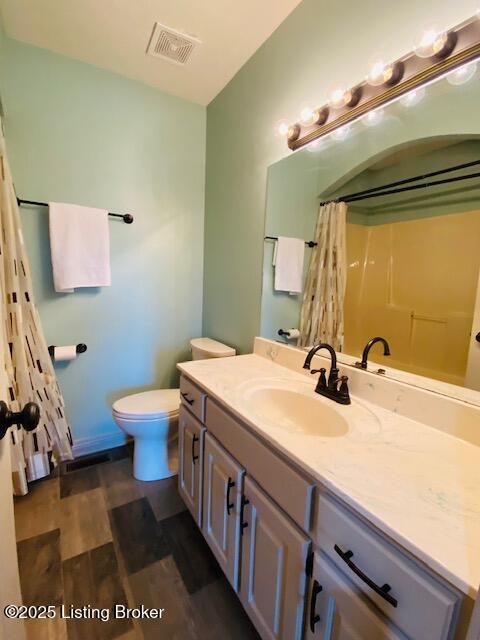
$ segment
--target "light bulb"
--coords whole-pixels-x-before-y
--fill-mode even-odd
[[[302,108],[300,115],[300,121],[303,125],[308,126],[313,124],[315,120],[317,112],[309,106],[306,106]]]
[[[413,106],[419,103],[425,96],[426,92],[424,88],[419,88],[409,92],[400,98],[400,101],[404,106],[409,107]]]
[[[386,83],[392,78],[393,72],[393,64],[386,64],[382,61],[376,61],[372,66],[368,75],[366,79],[369,84],[373,86],[379,86]]]
[[[347,90],[340,87],[335,88],[330,91],[328,100],[329,104],[332,108],[353,107],[357,105],[362,95],[362,86],[357,86]]]
[[[281,120],[276,124],[275,129],[278,136],[283,137],[287,136],[289,129],[289,125],[287,121],[285,120]]]
[[[375,109],[377,110],[370,111],[362,117],[362,123],[366,126],[374,126],[378,124],[383,118],[384,113],[383,109]]]
[[[339,141],[342,141],[346,139],[350,133],[352,127],[348,124],[344,125],[337,129],[332,132],[332,138]]]
[[[325,144],[323,140],[317,139],[307,145],[307,150],[311,152],[316,152],[324,148]]]
[[[473,61],[463,65],[451,72],[447,76],[447,80],[450,84],[455,85],[460,85],[465,83],[472,79],[476,72],[477,68],[477,62]]]
[[[443,32],[434,27],[430,27],[422,33],[415,46],[414,49],[416,55],[422,58],[428,58],[434,56],[442,57],[450,53],[454,46],[456,39],[453,34],[449,34],[448,32]]]
[[[345,88],[341,87],[337,87],[332,89],[329,93],[328,97],[328,101],[331,107],[336,108],[340,108],[345,106],[345,102],[346,92]]]

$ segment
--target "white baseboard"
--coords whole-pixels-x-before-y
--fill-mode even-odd
[[[74,458],[93,453],[124,445],[127,441],[126,435],[122,432],[118,431],[91,437],[75,439],[72,449]]]

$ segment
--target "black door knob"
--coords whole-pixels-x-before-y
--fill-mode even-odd
[[[477,342],[480,342],[480,332],[478,333],[477,333],[475,338]]]
[[[5,402],[0,401],[0,440],[4,437],[9,427],[15,424],[21,425],[26,431],[32,431],[37,427],[40,419],[40,408],[36,403],[30,402],[25,405],[22,411],[18,412],[11,412]]]

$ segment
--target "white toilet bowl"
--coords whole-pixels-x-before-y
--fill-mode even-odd
[[[135,478],[145,481],[159,480],[173,476],[178,472],[176,458],[173,452],[176,444],[171,441],[178,438],[178,417],[180,401],[179,389],[162,389],[130,395],[120,399],[113,404],[112,411],[113,418],[118,426],[128,435],[134,438],[134,458],[133,471]],[[169,448],[171,452],[169,460]]]
[[[114,421],[126,434],[134,438],[134,477],[144,481],[157,480],[170,477],[178,472],[178,454],[175,456],[175,445],[178,441],[178,420],[180,401],[180,389],[161,389],[130,395],[118,400],[113,404],[112,413]],[[235,349],[209,338],[197,338],[190,341],[193,360],[235,356]]]

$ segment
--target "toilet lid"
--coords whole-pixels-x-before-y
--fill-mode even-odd
[[[161,389],[130,395],[122,398],[118,400],[113,404],[112,408],[115,413],[120,416],[132,419],[154,419],[173,415],[178,413],[180,402],[180,396],[179,389]]]

